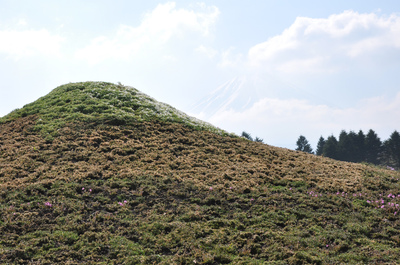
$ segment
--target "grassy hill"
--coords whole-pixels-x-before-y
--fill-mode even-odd
[[[249,141],[232,135],[201,121],[196,120],[169,106],[158,102],[132,88],[108,83],[86,82],[65,85],[57,88],[46,96],[0,119],[0,261],[5,264],[285,264],[396,264],[400,258],[400,205],[399,172],[360,164],[347,163]]]

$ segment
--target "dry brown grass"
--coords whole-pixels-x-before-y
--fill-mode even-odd
[[[1,182],[2,187],[15,187],[44,180],[64,179],[70,181],[78,181],[87,177],[101,174],[103,178],[109,178],[116,173],[123,177],[141,174],[156,174],[162,176],[172,176],[183,181],[192,181],[197,185],[206,189],[210,186],[217,188],[224,185],[229,185],[242,188],[247,187],[256,188],[262,185],[276,181],[304,181],[317,189],[332,191],[338,190],[347,192],[360,191],[367,171],[374,171],[375,181],[379,181],[380,172],[396,175],[397,173],[360,164],[341,162],[326,158],[292,150],[273,147],[265,144],[248,141],[244,139],[217,135],[202,131],[194,131],[178,124],[152,123],[141,123],[131,127],[93,127],[82,124],[71,124],[59,131],[60,136],[48,143],[40,136],[31,132],[34,121],[31,117],[1,125],[0,148],[2,166],[0,170]]]
[[[343,262],[397,260],[399,240],[391,229],[397,229],[400,224],[390,210],[379,217],[377,211],[365,204],[365,200],[334,196],[336,192],[368,194],[372,198],[378,198],[380,193],[398,193],[399,173],[365,165],[348,163],[250,141],[240,138],[193,130],[183,125],[163,122],[144,122],[126,126],[111,126],[79,123],[69,124],[58,131],[58,136],[50,141],[33,131],[35,117],[30,116],[0,125],[0,198],[2,206],[0,257],[9,262],[38,262],[43,259],[49,262],[95,263],[99,260],[106,262],[122,262],[142,263],[187,264],[194,259],[204,264],[245,263],[280,260],[292,264]],[[358,247],[368,245],[370,257],[365,257]],[[385,260],[378,249],[385,249],[389,256]],[[310,196],[310,191],[324,195],[317,198]],[[55,205],[51,208],[42,205],[47,200]],[[129,202],[124,207],[117,204],[127,198]],[[40,203],[35,209],[29,202]],[[88,256],[81,255],[85,250]]]

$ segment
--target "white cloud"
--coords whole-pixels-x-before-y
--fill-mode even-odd
[[[21,18],[20,20],[19,18],[17,25],[22,26],[26,26],[27,24],[26,20]]]
[[[0,53],[4,53],[16,59],[19,59],[23,57],[36,55],[55,56],[61,56],[60,48],[64,38],[58,35],[53,35],[48,30],[43,29],[41,30],[25,30],[21,31],[13,30],[0,30]]]
[[[396,125],[395,117],[400,117],[400,91],[394,98],[390,99],[382,97],[371,98],[363,100],[355,107],[345,108],[336,108],[325,105],[313,105],[304,100],[291,99],[264,98],[259,100],[250,107],[243,111],[231,109],[224,109],[218,112],[206,121],[225,129],[234,131],[234,128],[240,128],[254,133],[258,136],[263,137],[269,142],[285,145],[289,148],[290,142],[294,143],[297,138],[301,133],[315,141],[322,135],[326,137],[333,133],[338,134],[342,129],[349,130],[356,130],[361,129],[365,130],[373,129],[379,132],[383,130],[394,130]],[[388,135],[390,131],[385,131],[384,134]],[[289,142],[282,143],[283,139]]]
[[[219,63],[218,64],[219,67],[224,68],[232,68],[241,67],[243,61],[243,57],[242,54],[238,53],[235,53],[235,48],[233,47],[231,47],[221,52],[221,59]]]
[[[349,63],[353,66],[354,62],[364,63],[367,56],[373,63],[377,61],[379,57],[386,53],[393,53],[400,54],[400,16],[392,15],[388,17],[379,16],[374,13],[368,14],[362,14],[352,11],[346,11],[340,14],[331,15],[327,18],[316,18],[298,17],[292,25],[280,34],[252,47],[248,54],[249,64],[257,68],[263,68],[272,71],[281,71],[285,73],[318,73],[325,72],[330,73],[345,70]]]
[[[206,47],[203,45],[201,45],[195,49],[195,51],[205,55],[206,56],[211,59],[215,57],[218,53],[219,52],[214,49],[210,47]]]
[[[218,8],[211,6],[209,7],[203,4],[198,5],[200,9],[199,11],[184,9],[178,9],[173,1],[165,4],[160,4],[151,12],[145,15],[140,25],[136,27],[125,25],[121,25],[114,36],[101,36],[93,40],[91,44],[84,48],[76,52],[76,57],[84,59],[94,64],[106,59],[129,59],[143,51],[154,51],[162,48],[173,38],[183,40],[188,32],[196,32],[203,37],[208,36],[219,14]]]

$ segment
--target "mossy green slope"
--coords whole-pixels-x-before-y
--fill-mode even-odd
[[[130,88],[106,83],[87,82],[61,86],[46,96],[4,117],[0,125],[0,263],[9,264],[397,264],[400,259],[400,173],[382,168],[343,162],[266,145],[227,135],[215,128],[192,121],[185,115],[167,106],[162,111],[155,101]]]
[[[182,123],[196,129],[212,131],[221,134],[226,134],[226,132],[207,123],[198,119],[191,117],[167,104],[159,102],[147,95],[132,87],[123,85],[104,82],[81,82],[67,84],[56,88],[47,95],[39,99],[32,103],[25,105],[22,109],[18,109],[0,119],[0,123],[5,122],[32,115],[36,115],[38,117],[36,129],[53,137],[57,134],[57,130],[61,128],[68,122],[78,121],[100,123],[115,125],[123,125],[130,124],[142,121],[161,120],[161,121]]]

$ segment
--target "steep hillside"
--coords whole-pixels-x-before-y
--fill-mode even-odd
[[[400,258],[400,222],[398,214],[400,198],[399,172],[358,164],[346,163],[254,142],[230,135],[208,124],[195,120],[164,104],[165,111],[159,110],[159,103],[131,88],[105,83],[89,82],[62,86],[35,102],[2,118],[0,122],[0,259],[3,263],[20,264],[314,264],[395,264]]]

